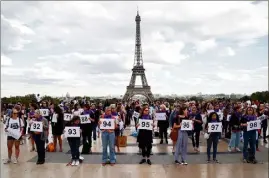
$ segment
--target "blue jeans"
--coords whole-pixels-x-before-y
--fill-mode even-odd
[[[231,138],[229,143],[229,147],[234,148],[238,148],[240,140],[240,132],[232,132],[231,134]]]
[[[208,160],[210,160],[210,154],[212,143],[213,145],[213,160],[216,160],[217,150],[219,138],[219,135],[214,133],[210,133],[213,135],[209,135],[211,136],[207,139],[207,152]]]
[[[110,163],[116,163],[115,154],[115,134],[114,132],[110,133],[105,131],[103,132],[102,133],[102,145],[103,149],[102,156],[102,163],[106,163],[108,159],[108,152],[107,147],[109,147],[109,151],[110,155],[109,157],[110,159]]]
[[[243,151],[243,159],[247,159],[248,153],[248,143],[250,147],[250,149],[251,151],[254,157],[255,157],[255,151],[256,151],[255,147],[256,143],[255,145],[256,141],[256,130],[251,130],[253,131],[245,131],[243,135],[244,140]]]
[[[70,147],[72,158],[72,160],[79,160],[80,152],[79,153],[80,142],[80,138],[68,138],[68,142]]]
[[[186,161],[187,152],[188,138],[188,133],[185,131],[178,130],[178,136],[177,141],[175,146],[176,150],[175,149],[174,157],[175,161],[178,161],[179,154],[181,151],[181,159],[182,161]]]

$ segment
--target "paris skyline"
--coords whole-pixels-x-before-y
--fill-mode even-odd
[[[39,93],[43,95],[60,96],[68,92],[72,95],[100,96],[105,95],[124,95],[126,87],[129,83],[134,60],[135,40],[135,18],[138,5],[141,18],[141,36],[144,66],[147,79],[153,94],[175,94],[182,95],[202,93],[210,94],[223,93],[242,93],[251,94],[252,92],[268,90],[268,2],[194,2],[56,2],[25,2],[1,2],[1,96],[22,95],[33,93]]]

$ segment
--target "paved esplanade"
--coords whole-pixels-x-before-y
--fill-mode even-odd
[[[70,159],[69,148],[65,139],[64,142],[63,153],[46,153],[46,163],[43,165],[35,165],[37,152],[29,152],[30,147],[29,142],[21,146],[21,154],[17,165],[12,164],[6,165],[1,164],[1,177],[6,178],[81,178],[85,177],[104,178],[160,178],[177,177],[179,176],[185,178],[229,178],[263,178],[268,177],[268,145],[260,146],[261,152],[257,152],[257,160],[264,162],[254,165],[241,163],[242,153],[234,153],[232,154],[227,152],[227,141],[221,140],[219,144],[219,154],[217,157],[221,164],[206,164],[206,148],[205,141],[201,136],[201,152],[198,154],[194,153],[192,149],[191,140],[189,141],[187,161],[189,164],[188,166],[176,165],[173,164],[174,161],[171,152],[172,147],[171,143],[167,145],[159,145],[159,139],[154,139],[154,142],[152,160],[153,165],[139,165],[138,163],[142,157],[137,154],[138,148],[135,143],[136,139],[128,135],[128,142],[127,147],[121,149],[121,153],[117,154],[117,164],[113,167],[109,165],[103,167],[101,164],[101,141],[99,138],[96,143],[93,143],[93,155],[82,155],[85,159],[83,163],[76,167],[66,166],[67,163]],[[1,124],[1,159],[7,158],[6,137],[3,130],[3,124]],[[125,133],[127,136],[128,130]]]

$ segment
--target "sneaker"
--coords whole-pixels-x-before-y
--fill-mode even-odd
[[[163,140],[162,141],[161,139],[160,144],[163,144]]]
[[[196,150],[198,151],[196,152],[200,152],[200,150],[198,146]]]
[[[214,160],[213,159],[214,163],[219,163],[219,161],[215,159]]]
[[[74,159],[71,164],[71,166],[73,166],[77,163],[76,162]]]
[[[248,163],[247,159],[243,159],[243,163]]]
[[[212,161],[209,159],[208,158],[207,163],[210,163]]]
[[[264,140],[264,143],[267,144],[269,142],[266,140]]]
[[[168,140],[166,140],[166,144],[168,144]]]
[[[15,164],[19,163],[18,162],[18,159],[14,159],[13,162]]]
[[[7,164],[11,163],[11,159],[6,159],[3,163],[3,164]]]
[[[257,160],[255,159],[253,159],[252,162],[252,164],[257,164]]]
[[[75,162],[75,166],[78,166],[80,164],[79,160],[76,160]]]
[[[176,159],[175,164],[182,164],[177,160]]]
[[[258,148],[255,150],[258,152],[260,152],[260,149]]]
[[[148,166],[149,165],[151,165],[152,164],[150,160],[151,159],[147,159]]]
[[[184,165],[188,165],[188,163],[184,161],[182,161],[181,164]]]
[[[237,152],[241,152],[241,151],[237,146],[236,150]]]
[[[228,152],[231,152],[232,151],[230,146],[229,148],[228,146]]]

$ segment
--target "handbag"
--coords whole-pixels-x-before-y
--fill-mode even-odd
[[[118,139],[119,145],[119,147],[126,147],[127,145],[127,136],[120,136],[118,137],[119,141]]]
[[[178,134],[178,130],[180,129],[176,128],[173,128],[171,131],[170,136],[171,140],[175,142],[176,140],[177,142]]]

